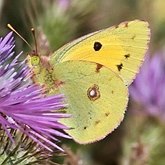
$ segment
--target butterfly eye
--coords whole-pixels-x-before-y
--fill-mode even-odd
[[[87,90],[87,95],[89,99],[93,101],[97,100],[100,96],[100,93],[98,85],[95,84]]]
[[[39,65],[40,61],[40,58],[39,57],[34,55],[34,56],[31,57],[31,64],[32,66],[36,66]]]

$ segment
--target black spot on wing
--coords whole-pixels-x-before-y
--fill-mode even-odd
[[[95,125],[97,125],[102,121],[98,120],[96,122],[95,120]]]
[[[104,66],[102,65],[97,63],[96,66],[96,73],[99,73],[101,68]]]
[[[136,37],[136,35],[133,35],[131,38],[133,41]]]
[[[105,115],[107,117],[111,114],[108,112],[106,112]]]
[[[102,47],[102,44],[99,42],[95,42],[93,47],[95,51],[99,51]]]
[[[118,65],[116,65],[119,72],[121,69],[122,69],[123,65],[122,63]]]
[[[127,55],[124,55],[127,60],[130,56],[130,54],[125,54]]]
[[[83,130],[87,129],[87,127],[86,125],[83,129],[85,129]]]
[[[125,26],[127,29],[128,25],[128,22],[125,22]]]

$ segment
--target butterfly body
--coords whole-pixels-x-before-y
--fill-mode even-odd
[[[90,143],[101,139],[114,130],[120,123],[123,119],[128,101],[128,87],[135,77],[143,61],[148,46],[150,30],[149,30],[147,22],[136,20],[134,21],[126,22],[116,26],[95,32],[82,37],[62,47],[49,57],[48,64],[49,67],[44,67],[42,63],[38,64],[38,68],[40,68],[40,72],[37,72],[35,76],[35,82],[45,85],[49,92],[48,94],[63,93],[69,106],[65,111],[73,116],[71,117],[60,121],[72,129],[66,131],[67,133],[72,136],[75,141],[82,144]]]

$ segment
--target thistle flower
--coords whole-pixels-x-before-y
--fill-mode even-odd
[[[43,93],[43,89],[37,85],[29,84],[28,80],[28,76],[30,71],[26,65],[25,60],[21,62],[19,60],[21,53],[14,58],[14,39],[11,32],[5,37],[0,39],[0,101],[0,129],[1,135],[4,130],[10,140],[15,144],[15,138],[12,132],[17,130],[21,132],[38,144],[41,147],[50,151],[53,151],[54,148],[61,150],[63,149],[54,143],[58,141],[58,137],[71,138],[61,131],[68,128],[60,123],[58,119],[69,117],[69,115],[58,111],[58,110],[67,106],[64,100],[64,95],[58,95],[45,97]]]
[[[123,141],[123,156],[122,161],[124,165],[136,165],[149,164],[149,165],[162,164],[163,165],[165,161],[165,143],[164,139],[165,133],[164,125],[165,113],[165,60],[163,52],[159,52],[152,56],[148,56],[143,65],[140,72],[137,76],[135,82],[130,87],[130,92],[131,96],[135,102],[131,106],[131,110],[136,110],[133,112],[137,111],[141,113],[134,113],[128,117],[125,125],[127,129],[126,130],[125,137]],[[155,120],[147,117],[153,116]],[[140,115],[144,113],[146,115]]]
[[[57,2],[58,6],[61,10],[66,11],[68,8],[70,4],[70,0],[58,0]]]
[[[157,53],[159,54],[155,54],[152,58],[147,58],[142,68],[140,73],[137,77],[132,86],[130,86],[130,93],[133,99],[145,108],[145,112],[150,115],[155,116],[159,118],[164,120],[165,118],[165,59],[163,55],[163,53]]]

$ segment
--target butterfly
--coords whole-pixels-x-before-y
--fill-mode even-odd
[[[34,54],[30,56],[28,64],[32,69],[34,73],[33,80],[35,82],[45,86],[49,95],[61,93],[65,95],[68,106],[66,109],[66,113],[71,114],[71,118],[62,119],[61,122],[71,128],[66,131],[75,141],[81,144],[85,144],[94,142],[104,138],[107,135],[117,128],[123,119],[127,106],[129,94],[128,93],[128,88],[135,78],[144,60],[150,38],[150,30],[147,22],[138,20],[133,20],[135,21],[124,22],[118,25],[91,33],[73,41],[65,45],[47,58]]]

